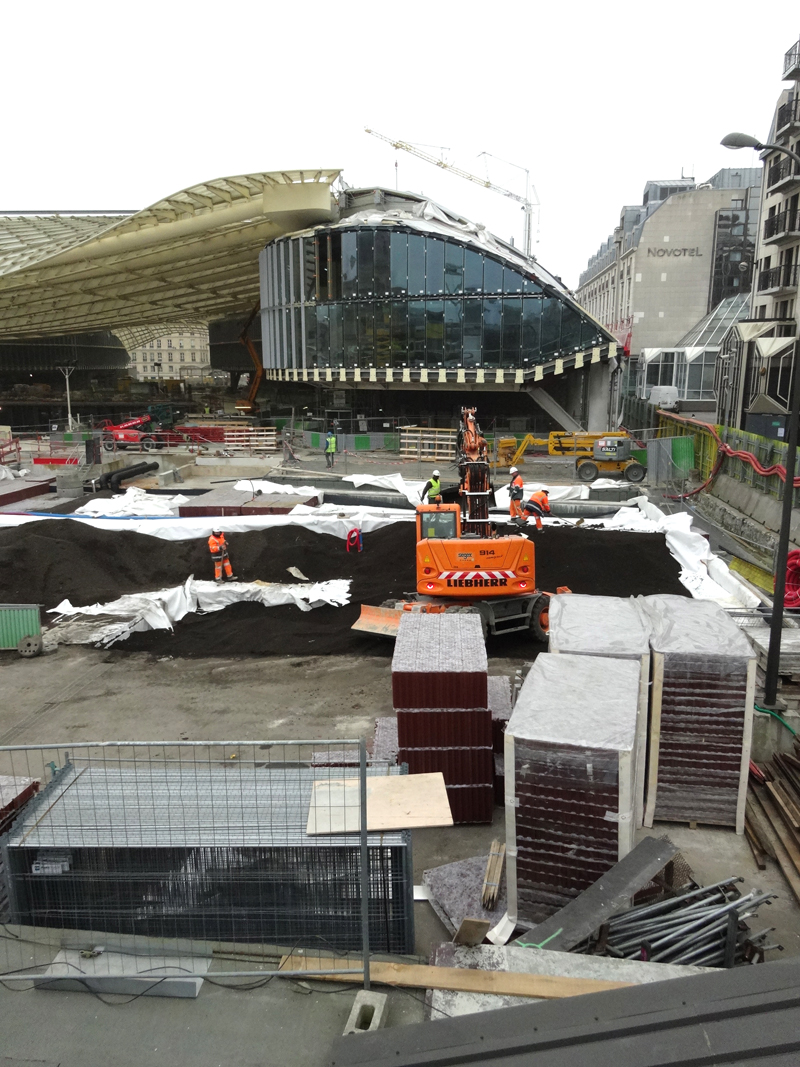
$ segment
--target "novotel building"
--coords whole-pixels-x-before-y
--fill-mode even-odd
[[[761,168],[722,169],[706,182],[699,185],[691,178],[647,182],[640,205],[622,207],[618,226],[586,266],[575,294],[580,304],[615,336],[629,354],[636,357],[645,349],[672,347],[722,301],[750,292],[758,222]]]

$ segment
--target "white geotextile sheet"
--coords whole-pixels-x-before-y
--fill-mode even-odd
[[[183,495],[150,495],[143,489],[131,485],[124,493],[108,498],[90,498],[87,503],[75,509],[74,514],[93,516],[104,516],[170,517],[175,515],[179,506],[190,502],[190,498]]]
[[[274,527],[299,525],[310,530],[344,539],[354,526],[366,534],[397,521],[415,522],[416,516],[414,511],[328,505],[314,509],[300,504],[288,515],[224,516],[224,530],[227,534],[263,530]],[[94,518],[72,515],[56,515],[48,516],[0,512],[0,529],[19,526],[31,522],[71,521],[84,523],[92,528],[120,532],[135,532],[170,541],[178,541],[207,538],[220,523],[219,517],[194,516],[169,518],[101,517]]]
[[[635,744],[640,682],[640,662],[633,660],[578,655],[541,653],[536,659],[521,688],[505,732],[517,738],[566,745],[632,752]]]
[[[193,612],[215,612],[235,603],[246,601],[260,603],[266,607],[294,604],[304,612],[325,604],[341,606],[350,602],[350,580],[341,579],[318,583],[300,584],[280,583],[270,584],[231,582],[220,585],[211,581],[199,581],[191,577],[182,585],[157,591],[126,595],[112,602],[76,607],[65,599],[48,613],[63,616],[81,615],[118,617],[124,620],[116,629],[112,626],[107,643],[128,637],[131,632],[155,629],[172,629],[174,623]]]
[[[688,600],[684,597],[664,594],[636,598],[650,622],[651,630],[650,644],[653,650],[660,653],[726,656],[749,659],[755,656],[748,638],[720,605],[706,601]]]
[[[419,504],[426,481],[406,480],[400,472],[388,475],[355,474],[344,477],[343,481],[351,482],[356,488],[366,485],[373,485],[377,487],[394,490],[403,495],[413,504]],[[579,500],[589,499],[590,485],[567,485],[549,486],[545,483],[531,482],[525,484],[523,491],[527,500],[533,492],[543,488],[548,489],[551,501]],[[495,492],[496,507],[508,509],[509,495],[507,483],[501,485],[496,481]],[[605,488],[619,486],[618,482],[608,479],[598,479],[591,485],[596,488]],[[430,471],[440,469],[430,462]]]
[[[595,655],[638,659],[649,652],[650,621],[635,599],[573,594],[551,596],[549,603],[549,648],[551,652]]]
[[[271,495],[279,494],[292,495],[301,495],[309,497],[319,494],[320,490],[315,487],[306,485],[297,487],[269,481],[262,479],[241,479],[234,484],[233,489],[237,491],[251,492],[254,496],[258,492]]]
[[[421,502],[421,493],[426,483],[425,481],[408,481],[399,473],[381,476],[366,474],[356,474],[343,477],[342,481],[349,482],[353,484],[356,489],[366,485],[371,485],[381,488],[393,490],[405,496],[410,503],[416,505]],[[438,468],[431,465],[431,471]]]
[[[546,483],[534,482],[525,482],[523,486],[523,499],[527,500],[536,491],[548,489],[550,503],[557,502],[590,500],[590,488],[607,488],[618,487],[620,483],[609,479],[598,479],[590,485],[556,485],[552,486]],[[495,489],[495,506],[499,508],[508,509],[510,496],[508,487],[508,483]]]

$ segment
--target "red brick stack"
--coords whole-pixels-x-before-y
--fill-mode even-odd
[[[397,716],[400,762],[407,762],[410,773],[443,772],[454,823],[492,822],[494,761],[492,742],[492,714],[488,707],[487,688],[488,665],[480,618],[477,614],[429,614],[405,613],[400,625],[392,665],[393,701]]]

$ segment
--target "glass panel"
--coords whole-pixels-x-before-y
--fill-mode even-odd
[[[353,232],[344,232],[342,236],[342,298],[349,299],[356,297],[357,293],[357,234]]]
[[[358,365],[358,337],[357,304],[345,304],[343,320],[343,342],[344,362],[347,367],[354,367]]]
[[[714,399],[714,388],[715,356],[706,354],[706,359],[710,358],[712,362],[705,362],[702,369],[701,392],[700,399]]]
[[[329,285],[329,299],[333,300],[337,300],[341,299],[341,284],[342,266],[341,262],[342,252],[342,241],[341,234],[337,231],[332,231],[330,237],[330,243],[329,248],[330,252],[329,275],[328,283]]]
[[[523,342],[522,359],[523,365],[528,362],[535,362],[539,355],[542,300],[537,297],[524,297],[523,302]]]
[[[305,287],[305,298],[307,302],[314,301],[316,289],[315,266],[315,246],[314,237],[303,238],[304,255]]]
[[[462,352],[462,341],[463,305],[461,299],[450,299],[445,301],[445,330],[444,361],[446,366],[455,366],[461,364]]]
[[[538,294],[543,292],[541,286],[535,281],[526,277],[524,280],[523,289],[524,293]]]
[[[316,307],[317,343],[317,362],[319,366],[330,366],[329,305],[319,305]]]
[[[392,357],[393,366],[399,366],[408,362],[408,309],[405,301],[397,301],[392,303],[392,337],[391,341]]]
[[[440,300],[427,300],[426,305],[426,329],[427,351],[427,366],[436,367],[442,364],[443,358],[444,326],[444,302]]]
[[[503,303],[502,365],[506,366],[519,367],[522,335],[522,297],[518,298],[504,298]]]
[[[374,231],[370,229],[362,229],[357,232],[358,252],[358,293],[360,297],[366,297],[372,295],[374,288],[374,253],[373,249]]]
[[[391,339],[392,317],[392,304],[388,301],[380,301],[375,304],[374,338],[375,354],[375,361],[378,367],[391,366]],[[384,235],[388,238],[388,234]]]
[[[522,275],[519,272],[508,267],[504,267],[503,274],[503,293],[521,293],[523,289],[524,280]]]
[[[431,295],[438,295],[444,292],[444,242],[430,237],[426,241],[427,248],[426,271],[426,292]]]
[[[425,302],[421,300],[409,300],[408,305],[409,352],[409,364],[413,366],[425,366]]]
[[[445,243],[445,294],[457,294],[462,292],[464,281],[463,276],[464,250],[461,246],[449,242]]]
[[[282,241],[280,247],[281,286],[281,304],[284,306],[290,302],[290,274],[291,252],[291,240]]]
[[[498,298],[486,298],[483,302],[484,308],[483,323],[484,327],[482,361],[483,365],[489,367],[500,365],[501,347],[502,313],[502,301]]]
[[[483,257],[480,253],[466,248],[465,253],[465,265],[464,270],[465,274],[464,289],[467,294],[480,294],[483,290]]]
[[[298,303],[301,301],[300,279],[301,277],[300,271],[301,249],[302,239],[291,240],[292,251],[293,289],[293,302]]]
[[[562,314],[561,337],[561,349],[566,353],[571,352],[580,347],[581,333],[581,321],[579,313],[567,305],[563,305]]]
[[[655,362],[652,362],[647,365],[646,381],[648,386],[654,386],[659,384],[659,364]]]
[[[585,318],[582,322],[580,343],[583,350],[602,343],[602,338],[599,330],[596,324]]]
[[[374,306],[372,302],[358,304],[358,366],[365,367],[375,363],[374,338]],[[359,264],[361,261],[361,247],[359,247]]]
[[[408,236],[408,291],[410,295],[425,294],[425,253],[424,240],[422,236],[412,234]]]
[[[482,321],[482,299],[469,299],[464,302],[463,356],[463,366],[468,367],[479,367],[481,362]]]
[[[393,232],[389,235],[391,239],[391,291],[394,296],[406,295],[408,288],[408,234]]]
[[[432,512],[424,512],[420,514],[421,534],[424,539],[452,539],[456,537],[456,514],[452,511],[434,511]]]
[[[329,325],[330,345],[331,365],[336,366],[345,365],[344,360],[342,329],[342,311],[343,305],[339,303],[329,305]]]
[[[484,263],[484,291],[487,293],[500,293],[502,290],[502,282],[503,268],[501,263],[487,256]]]
[[[374,236],[374,264],[375,268],[374,291],[377,296],[389,295],[390,289],[390,235],[388,231],[382,230],[376,230]]]
[[[542,304],[541,335],[541,355],[551,357],[559,350],[560,344],[561,316],[561,301],[553,297],[544,297]]]
[[[313,366],[318,364],[318,360],[316,340],[316,309],[312,306],[305,307],[306,339],[307,366]],[[307,239],[307,244],[310,243]]]
[[[328,300],[328,234],[325,233],[316,235],[317,249],[317,299],[322,300]]]

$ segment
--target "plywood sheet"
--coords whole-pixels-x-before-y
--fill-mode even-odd
[[[454,825],[442,772],[367,778],[367,830],[377,831]],[[306,831],[310,835],[360,832],[360,783],[358,779],[326,779],[314,781]]]

